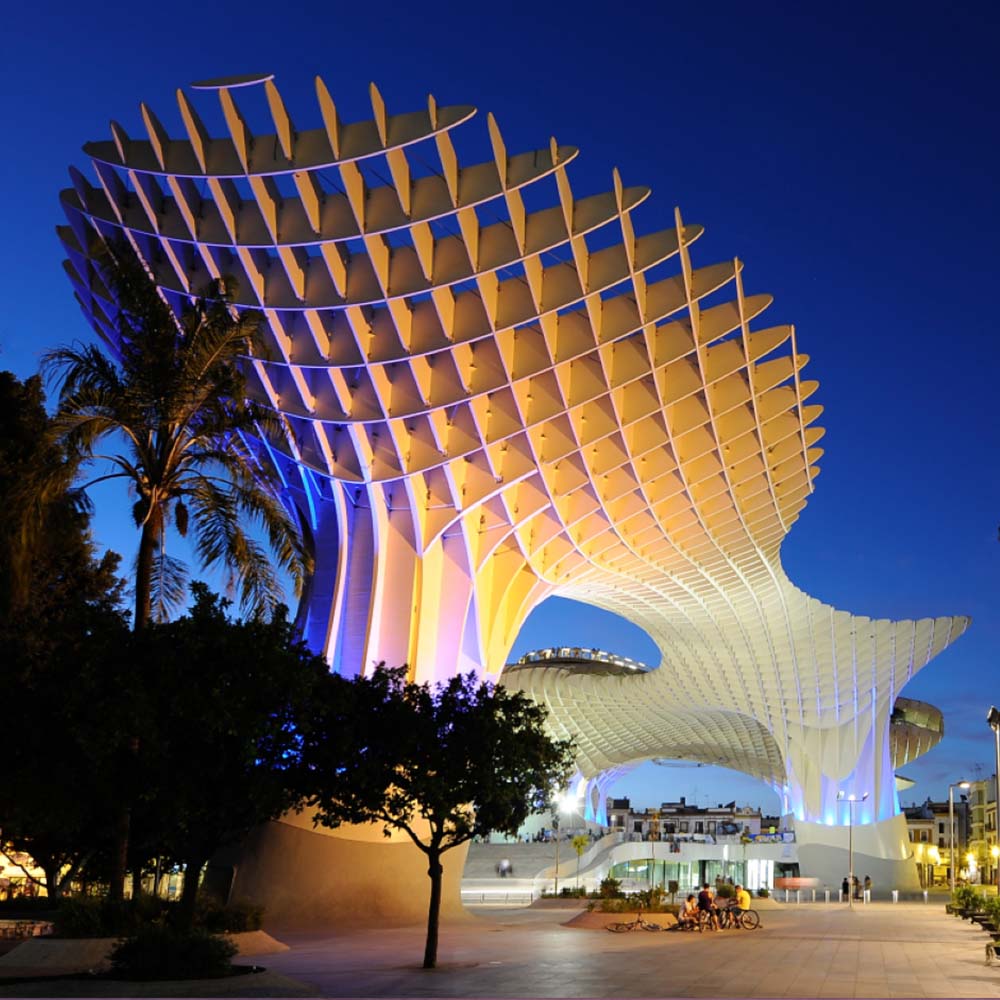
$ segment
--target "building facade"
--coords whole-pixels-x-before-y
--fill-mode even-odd
[[[793,584],[781,565],[780,546],[807,503],[818,475],[821,407],[793,326],[759,322],[772,298],[747,288],[741,260],[700,263],[692,252],[704,229],[668,212],[665,227],[647,231],[639,210],[651,192],[612,173],[607,191],[583,195],[569,181],[577,149],[552,139],[531,152],[510,152],[494,117],[486,116],[487,157],[465,159],[461,131],[476,109],[436,103],[394,114],[373,84],[370,120],[347,123],[318,77],[313,124],[296,122],[270,75],[205,81],[177,94],[180,130],[170,134],[151,108],[141,105],[143,134],[134,136],[113,121],[110,139],[86,144],[94,179],[76,170],[62,198],[68,275],[96,332],[115,343],[115,304],[97,262],[100,243],[126,237],[175,311],[222,279],[234,291],[234,309],[260,314],[268,351],[246,362],[251,392],[281,415],[285,435],[255,443],[262,467],[275,474],[314,551],[316,568],[298,617],[305,640],[345,676],[363,673],[375,662],[407,663],[414,679],[433,680],[470,670],[496,676],[530,611],[552,594],[574,598],[616,612],[644,629],[661,651],[660,663],[627,679],[521,671],[516,682],[552,709],[552,731],[577,738],[583,799],[599,811],[613,775],[649,756],[672,756],[735,767],[775,787],[812,865],[844,866],[848,827],[856,825],[855,847],[896,871],[907,836],[895,793],[890,735],[892,710],[906,682],[964,631],[969,619],[878,620],[830,607]],[[242,108],[258,104],[270,125],[255,135]],[[207,101],[225,126],[213,135],[197,107]]]

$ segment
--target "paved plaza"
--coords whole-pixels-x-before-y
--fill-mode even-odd
[[[578,911],[555,909],[477,912],[467,921],[442,928],[438,970],[422,971],[423,928],[414,928],[332,933],[276,932],[292,949],[262,959],[269,971],[265,976],[196,984],[121,984],[115,995],[140,996],[258,995],[364,997],[1000,997],[1000,967],[984,966],[986,934],[971,924],[946,915],[939,903],[875,903],[850,911],[845,905],[793,904],[761,911],[761,930],[695,934],[633,932],[624,936],[563,926]],[[101,995],[93,983],[82,989],[67,981],[12,984],[0,989],[4,996]]]
[[[612,934],[563,926],[572,911],[535,909],[481,913],[466,925],[447,926],[442,935],[438,971],[420,971],[423,937],[421,929],[372,931],[336,939],[302,935],[285,935],[292,951],[267,958],[269,968],[313,985],[322,996],[390,997],[1000,997],[1000,968],[984,966],[984,947],[989,936],[969,923],[945,914],[943,904],[883,903],[849,909],[846,905],[794,904],[761,911],[762,929],[753,932]]]

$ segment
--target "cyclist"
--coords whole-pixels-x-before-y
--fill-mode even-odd
[[[741,927],[741,919],[743,914],[751,908],[751,900],[750,893],[740,884],[735,886],[735,901],[734,905],[735,909],[733,916],[735,917],[734,926],[738,928]]]

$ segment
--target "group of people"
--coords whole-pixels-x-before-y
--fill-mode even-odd
[[[857,876],[845,876],[842,882],[841,889],[841,897],[842,901],[847,901],[852,891],[855,899],[862,898],[861,892],[862,885]],[[866,875],[863,882],[863,889],[866,894],[870,892],[872,888],[872,881],[870,876]]]
[[[704,883],[698,894],[690,893],[682,906],[679,916],[679,921],[682,928],[686,926],[700,931],[707,925],[711,930],[719,931],[723,929],[721,917],[723,909],[718,903],[714,892],[708,883]],[[741,915],[751,908],[751,899],[749,891],[737,883],[733,900],[730,906],[736,919],[730,922],[730,927],[739,928]]]

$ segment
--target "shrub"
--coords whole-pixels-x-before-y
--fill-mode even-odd
[[[621,881],[610,876],[605,878],[601,881],[599,890],[601,898],[619,898],[623,895],[621,889]]]
[[[195,925],[211,933],[239,933],[261,929],[264,909],[262,907],[247,903],[239,903],[223,906],[209,897],[199,897],[198,906],[195,917]]]
[[[95,938],[115,936],[131,932],[140,925],[145,915],[141,910],[136,910],[126,901],[113,902],[105,899],[67,897],[62,899],[53,918],[55,936],[67,938]]]
[[[564,886],[560,891],[559,896],[562,898],[586,898],[586,890],[581,887]]]
[[[757,894],[759,898],[767,898],[769,895],[769,890],[766,888],[761,888],[757,890]]]
[[[640,891],[630,898],[638,902],[644,909],[658,912],[663,902],[664,890],[660,887],[654,887],[650,889]]]
[[[627,910],[635,909],[635,904],[623,897],[605,897],[601,899],[600,907],[600,911],[606,913],[621,913]]]
[[[31,897],[19,896],[15,898],[0,900],[0,919],[15,919],[22,916],[32,915],[47,916],[52,910],[58,906],[58,900],[54,901],[48,897],[36,896]]]
[[[660,887],[630,895],[615,898],[607,897],[600,900],[600,911],[607,913],[632,913],[640,909],[648,913],[672,913],[677,916],[680,909],[679,905],[663,902],[663,891]]]
[[[136,902],[127,901],[113,902],[106,899],[82,897],[65,897],[59,900],[58,907],[52,918],[56,937],[83,938],[114,937],[132,933],[144,925],[164,920],[173,904],[144,895]]]
[[[735,887],[727,883],[722,883],[718,885],[716,892],[716,896],[721,899],[730,899],[735,897]]]
[[[110,954],[112,974],[125,978],[143,980],[210,978],[225,976],[231,972],[231,960],[238,950],[232,941],[200,929],[188,932],[178,930],[166,925],[152,924],[142,928],[119,943]]]

